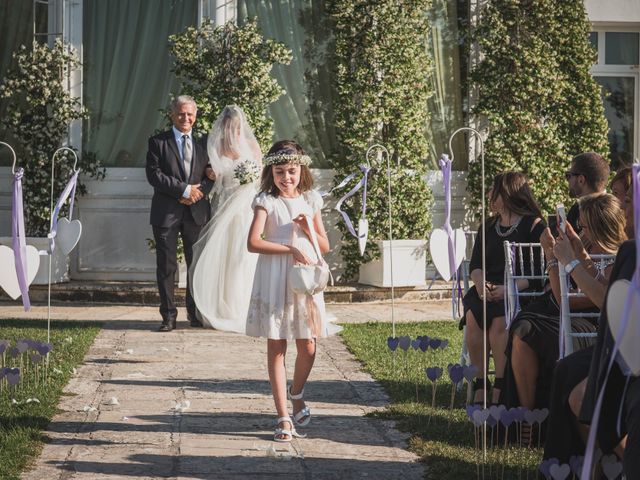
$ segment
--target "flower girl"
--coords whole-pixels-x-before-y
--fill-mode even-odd
[[[278,442],[290,442],[294,436],[300,436],[296,431],[296,426],[306,426],[312,417],[303,399],[304,387],[314,362],[316,350],[316,338],[335,333],[336,327],[328,327],[322,293],[311,295],[294,293],[287,282],[293,263],[314,264],[319,260],[311,241],[312,236],[306,216],[311,218],[321,253],[327,253],[330,247],[321,217],[322,199],[319,193],[312,189],[313,182],[309,167],[310,159],[295,141],[283,140],[275,143],[264,158],[261,179],[261,191],[252,204],[254,214],[247,242],[248,250],[259,254],[252,290],[246,329],[248,335],[267,338],[268,372],[278,417],[274,440]],[[295,339],[297,352],[292,385],[287,389],[287,379],[285,367],[285,357],[288,339]],[[287,398],[293,401],[293,419],[288,415]]]

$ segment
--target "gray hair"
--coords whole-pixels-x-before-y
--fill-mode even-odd
[[[176,112],[179,106],[183,104],[190,104],[194,106],[197,113],[197,105],[195,101],[192,96],[186,95],[180,95],[171,100],[170,106],[171,112]]]

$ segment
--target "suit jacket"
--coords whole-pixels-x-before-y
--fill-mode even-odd
[[[205,176],[205,169],[209,161],[206,149],[193,138],[193,156],[191,164],[191,172],[184,172],[184,168],[172,128],[150,138],[148,144],[148,149],[146,161],[146,174],[148,181],[154,188],[151,207],[150,220],[151,225],[161,227],[171,227],[179,224],[189,211],[197,225],[203,225],[210,219],[210,206],[208,195],[214,183]],[[201,200],[189,206],[179,203],[188,184],[199,184],[204,196]]]

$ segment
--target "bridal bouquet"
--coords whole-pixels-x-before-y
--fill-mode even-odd
[[[260,170],[259,166],[255,163],[248,160],[238,164],[234,169],[234,177],[238,180],[241,185],[251,183],[259,179],[260,174]]]

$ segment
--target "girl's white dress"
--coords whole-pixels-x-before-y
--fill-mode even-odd
[[[337,332],[341,328],[327,322],[323,293],[312,296],[295,294],[288,286],[288,275],[294,261],[292,254],[260,254],[257,263],[247,318],[246,331],[247,335],[272,339],[307,339],[326,336]],[[322,208],[323,200],[318,192],[311,190],[295,198],[275,197],[265,193],[258,194],[253,201],[252,208],[259,206],[264,208],[268,214],[263,233],[265,240],[286,245],[294,245],[312,260],[316,261],[317,257],[313,245],[300,228],[291,220],[302,213],[312,216]],[[313,321],[314,317],[317,322],[314,335]],[[314,302],[312,307],[309,302]]]
[[[222,155],[218,167],[214,190],[217,194],[217,205],[214,216],[204,228],[194,247],[193,263],[189,272],[192,294],[204,325],[215,329],[245,333],[250,296],[249,286],[253,278],[258,255],[247,251],[247,238],[253,216],[252,203],[257,191],[257,183],[253,183],[241,185],[234,175],[235,165],[251,159],[241,158],[234,160]]]

